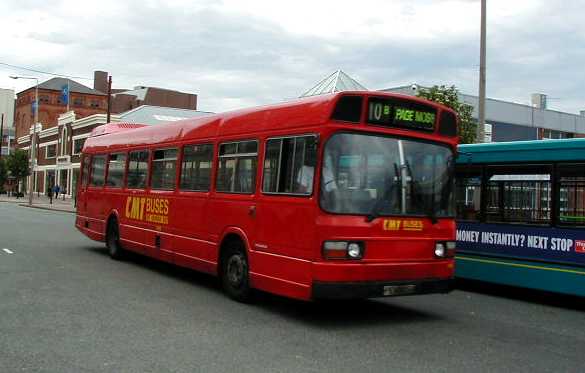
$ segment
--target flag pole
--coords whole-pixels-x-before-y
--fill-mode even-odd
[[[70,93],[70,88],[69,79],[67,79],[67,105],[66,112],[69,112]]]

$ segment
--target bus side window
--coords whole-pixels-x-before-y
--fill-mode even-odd
[[[211,182],[211,174],[213,154],[213,144],[202,144],[200,145],[188,145],[183,148],[183,155],[181,169],[180,189],[190,191],[209,191]]]
[[[86,153],[83,157],[82,178],[82,188],[85,188],[84,189],[88,186],[89,180],[89,174],[90,168],[91,156],[87,154]]]
[[[97,156],[93,156],[91,164],[90,186],[100,187],[104,186],[105,179],[105,175],[106,155],[99,155]]]
[[[127,182],[127,187],[131,189],[145,189],[148,177],[148,168],[149,150],[142,150],[140,151],[134,151],[129,153],[128,171]]]
[[[154,150],[152,165],[152,176],[151,185],[152,189],[161,190],[174,190],[175,188],[178,149],[174,148],[168,149],[160,149]]]
[[[219,149],[219,160],[216,184],[216,190],[220,192],[253,194],[256,183],[257,158],[258,152],[258,142],[255,140],[245,141],[220,144]]]
[[[529,166],[510,166],[504,169],[494,167],[488,168],[489,180],[487,185],[486,206],[486,222],[505,222],[531,224],[550,224],[551,220],[552,190],[551,175],[546,165],[531,165]]]
[[[457,176],[455,185],[456,213],[456,218],[461,220],[470,221],[478,221],[480,217],[481,187],[481,172],[475,173],[462,173]]]
[[[313,184],[316,161],[316,136],[312,135],[306,136],[269,139],[266,144],[264,165],[263,188],[263,193],[307,195],[311,195],[313,188]]]
[[[585,225],[585,164],[561,164],[558,168],[558,172],[559,188],[557,197],[558,207],[558,223],[564,225],[582,226]]]
[[[126,164],[126,154],[122,153],[115,153],[110,155],[108,166],[108,171],[106,185],[110,187],[121,188],[123,185],[124,175]]]

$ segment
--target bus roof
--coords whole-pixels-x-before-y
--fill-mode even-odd
[[[112,147],[159,144],[183,140],[198,140],[209,139],[219,136],[227,136],[250,135],[268,130],[274,130],[274,124],[278,123],[279,129],[300,129],[322,124],[328,121],[339,97],[346,95],[352,95],[402,98],[413,101],[417,101],[438,109],[445,109],[445,106],[419,98],[400,94],[375,91],[345,91],[297,99],[277,104],[244,109],[197,118],[191,118],[170,123],[148,126],[124,131],[115,130],[113,125],[110,132],[106,129],[99,131],[99,136],[89,137],[83,151],[92,150],[100,151]]]
[[[572,161],[580,161],[585,160],[585,138],[577,138],[575,139],[543,140],[522,141],[458,145],[458,153],[457,164],[478,164],[501,163],[531,162]]]

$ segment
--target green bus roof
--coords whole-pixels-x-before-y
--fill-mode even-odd
[[[574,139],[542,140],[490,143],[458,145],[458,151],[457,164],[480,164],[503,163],[534,162],[577,161],[585,161],[585,138],[578,138]]]

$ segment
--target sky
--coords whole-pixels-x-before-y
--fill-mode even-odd
[[[1,63],[90,79],[73,79],[92,88],[94,70],[108,71],[112,76],[114,88],[131,88],[138,85],[162,87],[198,94],[198,110],[218,112],[277,102],[297,97],[339,68],[369,89],[381,89],[416,83],[423,86],[454,85],[463,93],[477,95],[479,74],[480,0],[362,0],[358,1],[298,0],[293,1],[235,0],[116,0],[86,1],[20,0],[0,2],[0,87],[21,91],[31,86],[35,81],[9,79],[9,75],[37,76],[42,82],[52,76],[15,69]],[[548,94],[548,108],[577,114],[585,108],[585,25],[581,1],[507,0],[487,0],[487,97],[529,105],[531,92]]]

